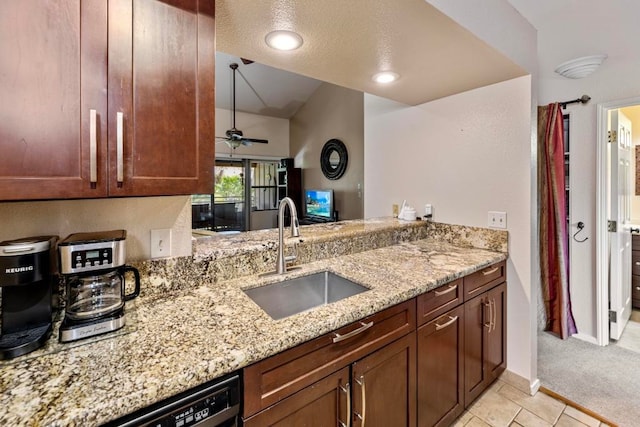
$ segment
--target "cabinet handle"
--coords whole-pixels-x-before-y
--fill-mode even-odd
[[[483,302],[483,306],[488,308],[489,312],[489,322],[483,322],[483,326],[488,328],[489,332],[491,331],[491,325],[492,327],[491,321],[492,317],[491,310],[491,304],[489,300],[487,300],[484,304]],[[483,310],[483,321],[485,317],[484,314],[485,314]]]
[[[498,267],[491,268],[493,269],[483,271],[482,274],[485,276],[492,274],[499,270],[499,267]]]
[[[497,315],[496,302],[494,297],[491,301],[492,308],[491,313],[492,311],[492,321],[493,331],[495,331],[497,320]]]
[[[636,265],[640,266],[640,262],[636,261],[635,264]]]
[[[374,323],[372,320],[371,322],[367,323],[359,322],[362,326],[350,332],[343,335],[337,334],[339,333],[334,333],[335,337],[333,339],[333,343],[337,343],[350,338],[363,332],[372,327]]]
[[[351,411],[351,402],[350,383],[346,383],[344,387],[340,386],[339,385],[340,390],[346,394],[347,404],[346,418],[347,422],[346,424],[339,420],[339,423],[341,427],[350,427]]]
[[[448,316],[450,320],[446,322],[447,323],[441,325],[437,323],[435,323],[436,328],[434,329],[437,331],[438,331],[447,327],[454,323],[458,318],[458,316],[453,317],[449,316]]]
[[[90,126],[89,130],[90,134],[89,145],[90,169],[90,183],[93,184],[97,183],[97,111],[94,109],[90,109]]]
[[[639,291],[640,291],[640,287],[636,287],[636,290]]]
[[[362,414],[360,414],[354,411],[355,415],[361,420],[361,427],[365,427],[366,415],[366,391],[365,386],[364,375],[361,375],[359,379],[356,379],[356,383],[361,387],[362,405]]]
[[[123,126],[124,117],[123,112],[117,112],[117,148],[117,182],[122,183],[124,179],[124,170],[123,159],[124,155],[123,151],[124,147]]]
[[[442,291],[437,291],[437,290],[434,292],[435,296],[441,296],[449,293],[457,289],[457,284],[455,285],[450,285],[446,290]]]

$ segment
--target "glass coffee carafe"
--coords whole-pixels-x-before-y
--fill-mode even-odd
[[[67,277],[66,315],[73,320],[89,320],[108,316],[122,309],[126,301],[136,298],[140,291],[140,275],[136,268],[129,266],[124,266],[101,274]],[[133,292],[125,295],[125,272],[133,272],[135,279],[135,288]]]

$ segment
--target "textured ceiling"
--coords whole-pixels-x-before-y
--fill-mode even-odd
[[[320,1],[282,0],[216,0],[217,50],[235,56],[249,58],[263,64],[412,105],[416,105],[446,96],[524,75],[525,71],[423,0],[324,0]],[[275,29],[286,29],[298,32],[304,39],[304,45],[295,51],[281,52],[268,48],[264,42],[265,35]],[[385,86],[374,83],[370,77],[380,70],[392,70],[400,74],[400,80]]]
[[[630,0],[509,0],[512,5],[538,30],[538,58],[540,79],[565,79],[554,73],[554,69],[560,64],[570,59],[597,54],[607,54],[608,58],[600,68],[608,67],[614,64],[639,64],[640,57],[637,45],[640,34],[637,21],[640,16],[640,1]]]

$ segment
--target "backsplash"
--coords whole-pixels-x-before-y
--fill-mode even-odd
[[[140,270],[142,281],[141,295],[148,299],[176,296],[201,285],[245,276],[273,271],[276,263],[278,233],[277,229],[246,232],[231,236],[209,236],[195,239],[193,246],[193,256],[135,262],[131,264]],[[410,222],[389,218],[377,218],[368,220],[354,220],[300,227],[300,237],[285,239],[285,255],[297,250],[297,259],[294,265],[356,253],[410,241],[429,239],[451,243],[463,247],[472,247],[507,253],[508,231],[421,221]]]

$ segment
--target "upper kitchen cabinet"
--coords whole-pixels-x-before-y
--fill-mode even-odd
[[[209,192],[213,182],[214,142],[214,69],[215,45],[214,2],[191,0],[79,0],[41,1],[0,3],[0,114],[1,121],[0,134],[0,200],[15,200],[187,194]]]

